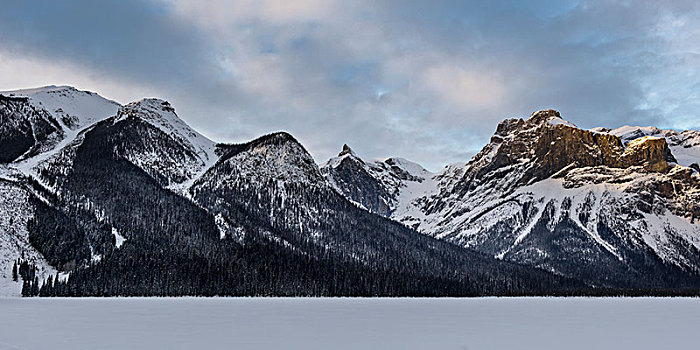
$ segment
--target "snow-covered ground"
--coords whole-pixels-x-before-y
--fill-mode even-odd
[[[697,326],[700,322],[700,298],[516,298],[438,299],[345,299],[183,298],[177,299],[141,298],[111,299],[0,299],[0,349],[269,349],[606,349],[688,349],[697,347]]]

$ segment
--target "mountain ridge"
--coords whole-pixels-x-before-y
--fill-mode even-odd
[[[494,259],[418,233],[381,216],[374,215],[350,203],[330,186],[306,149],[288,133],[273,133],[240,145],[215,144],[187,126],[165,100],[145,99],[119,107],[100,100],[116,109],[113,115],[100,116],[91,124],[74,129],[58,125],[73,132],[49,150],[20,161],[1,165],[12,189],[28,189],[26,223],[20,223],[13,235],[30,244],[0,251],[8,263],[15,260],[22,265],[20,283],[3,274],[3,285],[22,286],[22,295],[106,296],[111,295],[273,295],[444,296],[537,294],[582,292],[588,287],[580,281]],[[385,160],[382,171],[406,178],[399,160]],[[38,251],[38,259],[28,260],[26,248]],[[9,236],[3,230],[0,242]]]
[[[498,124],[490,142],[464,165],[451,166],[432,176],[421,196],[412,196],[397,204],[398,209],[384,215],[429,235],[486,253],[495,257],[542,268],[570,276],[581,276],[590,283],[609,286],[635,284],[640,287],[653,285],[682,284],[697,278],[698,239],[700,230],[696,222],[700,214],[697,206],[699,177],[696,169],[688,166],[697,151],[694,132],[663,131],[653,128],[633,128],[584,130],[563,119],[557,110],[535,111],[528,119],[507,119]],[[381,198],[382,194],[365,194],[357,197],[353,199],[359,201]],[[665,280],[644,277],[644,270],[653,275],[664,274],[675,277]],[[682,166],[674,156],[673,150],[682,150]],[[346,195],[355,193],[351,187],[339,190]],[[381,185],[382,179],[375,177],[370,180]]]

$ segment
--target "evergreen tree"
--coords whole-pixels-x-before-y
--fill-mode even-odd
[[[18,282],[18,276],[17,265],[16,260],[15,262],[12,269],[12,280],[16,282],[17,280]]]
[[[33,284],[32,282],[31,291],[31,296],[35,296],[39,295],[39,280],[37,276],[36,275]]]
[[[21,294],[24,297],[30,296],[31,292],[31,282],[27,280],[23,280],[23,284]]]

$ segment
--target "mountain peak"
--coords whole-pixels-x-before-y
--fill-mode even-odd
[[[245,178],[259,184],[263,184],[274,178],[276,182],[284,180],[297,183],[309,183],[317,185],[322,183],[322,177],[312,157],[304,147],[290,134],[286,132],[277,132],[264,135],[246,143],[238,144],[218,144],[217,152],[221,155],[215,165],[204,177],[217,178]]]
[[[526,123],[539,125],[545,123],[552,125],[562,125],[577,128],[576,125],[562,118],[560,112],[556,110],[552,109],[548,109],[544,110],[540,110],[533,113],[531,115],[526,121]]]
[[[75,130],[89,125],[97,121],[102,120],[115,115],[121,104],[105,98],[94,92],[80,90],[71,86],[64,86],[49,85],[41,87],[0,92],[3,95],[18,98],[25,98],[36,108],[45,110],[50,114],[59,122],[65,126],[66,131]]]
[[[196,153],[197,153],[204,163],[210,163],[218,159],[214,152],[215,143],[198,132],[194,130],[177,115],[173,106],[167,101],[155,98],[145,98],[128,104],[121,107],[117,113],[115,123],[132,118],[136,118],[150,124],[189,147]]]
[[[355,152],[346,144],[344,144],[342,150],[338,155],[340,157],[345,155],[348,154],[355,156],[356,156]]]
[[[668,161],[675,162],[666,142],[661,138],[641,140],[630,147],[626,146],[619,137],[602,129],[592,130],[581,129],[563,119],[557,110],[542,110],[534,113],[527,120],[517,119],[509,119],[500,123],[490,143],[470,161],[467,177],[476,181],[467,181],[463,190],[468,190],[492,177],[496,171],[512,173],[514,180],[503,184],[510,189],[514,183],[521,185],[543,180],[553,175],[562,176],[572,168],[603,166],[610,168],[626,169],[632,167],[641,167],[648,172],[666,173],[669,169]]]
[[[20,89],[14,90],[2,91],[3,94],[6,94],[18,96],[28,96],[37,94],[42,93],[70,92],[77,92],[81,91],[72,86],[63,85],[59,86],[55,85],[48,85],[35,88]]]
[[[561,116],[560,112],[556,110],[552,109],[546,109],[542,110],[534,111],[528,119],[532,119],[545,118],[555,117],[560,118]]]
[[[187,126],[177,115],[174,108],[167,101],[155,98],[147,98],[132,102],[119,108],[115,122],[132,118],[136,118],[147,122],[159,128],[168,134],[172,133],[173,129],[187,127]]]
[[[119,116],[136,115],[140,112],[148,111],[155,112],[159,114],[171,114],[176,116],[175,109],[171,106],[169,102],[161,99],[155,98],[146,98],[126,104],[119,111]]]
[[[299,143],[290,133],[283,131],[279,131],[262,136],[257,139],[262,143],[274,142],[279,144],[283,143],[292,142],[299,144]]]

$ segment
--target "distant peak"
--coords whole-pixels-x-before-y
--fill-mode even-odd
[[[535,124],[539,125],[544,123],[548,123],[551,125],[562,125],[571,127],[578,128],[576,125],[562,118],[560,112],[556,110],[551,109],[541,110],[535,112],[525,121],[531,125]]]
[[[259,146],[270,145],[283,145],[288,144],[296,146],[303,148],[303,145],[290,134],[287,132],[281,131],[268,134],[261,136],[254,140],[249,142],[241,145],[250,148],[255,148]]]
[[[34,88],[20,89],[14,90],[2,91],[3,94],[8,95],[30,96],[40,94],[63,93],[76,92],[80,92],[92,94],[92,92],[86,91],[82,91],[72,86],[63,85],[59,86],[53,85],[48,85],[40,87]]]
[[[356,155],[352,149],[346,144],[344,144],[342,150],[338,155],[339,157],[343,156],[347,154],[354,156],[356,156]]]
[[[548,109],[544,110],[540,110],[533,113],[531,115],[528,119],[529,120],[546,120],[552,117],[561,118],[560,112],[556,110],[552,109]]]
[[[163,108],[163,107],[167,108],[174,109],[169,102],[158,98],[145,98],[132,102],[123,107],[144,107],[149,106],[147,107]]]
[[[118,119],[122,119],[131,116],[143,119],[153,119],[155,115],[161,116],[167,119],[172,119],[179,120],[174,108],[167,101],[155,98],[145,98],[127,104],[121,107],[117,113]]]
[[[273,140],[285,142],[292,141],[293,141],[297,143],[299,142],[289,133],[284,131],[279,131],[262,136],[259,138],[264,139]]]

